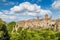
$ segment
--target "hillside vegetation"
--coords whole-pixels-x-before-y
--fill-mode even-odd
[[[60,32],[58,31],[51,30],[47,29],[41,30],[37,30],[29,29],[29,28],[22,30],[24,29],[20,27],[17,32],[15,31],[12,33],[13,26],[17,25],[16,24],[16,22],[11,22],[7,24],[7,23],[0,19],[0,40],[60,40]]]

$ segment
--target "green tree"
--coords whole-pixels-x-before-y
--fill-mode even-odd
[[[0,36],[1,34],[0,39],[3,40],[10,40],[10,39],[7,29],[5,24],[1,24],[3,25],[0,25],[1,27],[0,32],[1,32]]]
[[[13,28],[16,24],[17,23],[13,21],[9,23],[8,22],[7,26],[8,32],[9,30],[10,34]]]

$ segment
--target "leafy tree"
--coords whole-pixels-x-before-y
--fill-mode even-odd
[[[13,21],[9,23],[8,22],[7,28],[10,33],[11,33],[11,32],[13,28],[16,24],[17,23]]]
[[[6,25],[4,24],[2,24],[0,32],[2,32],[0,38],[2,40],[10,40],[10,38],[8,32],[6,28]]]

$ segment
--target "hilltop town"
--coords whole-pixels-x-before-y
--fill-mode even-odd
[[[27,28],[32,29],[50,29],[48,30],[52,29],[56,31],[60,31],[60,19],[54,20],[53,21],[52,17],[49,17],[47,13],[44,18],[40,19],[39,18],[37,19],[33,19],[20,21],[16,22],[16,25],[17,26],[13,27],[13,32],[15,27],[16,32],[20,26],[21,27],[25,29]]]

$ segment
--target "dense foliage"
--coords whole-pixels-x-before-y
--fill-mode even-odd
[[[60,40],[60,32],[57,31],[57,32],[53,30],[49,30],[47,29],[43,30],[39,30],[27,29],[29,28],[22,30],[24,28],[19,28],[17,32],[18,33],[14,32],[12,33],[13,26],[17,25],[16,24],[15,22],[11,22],[7,24],[8,23],[6,23],[0,19],[1,23],[0,21],[0,40]]]

